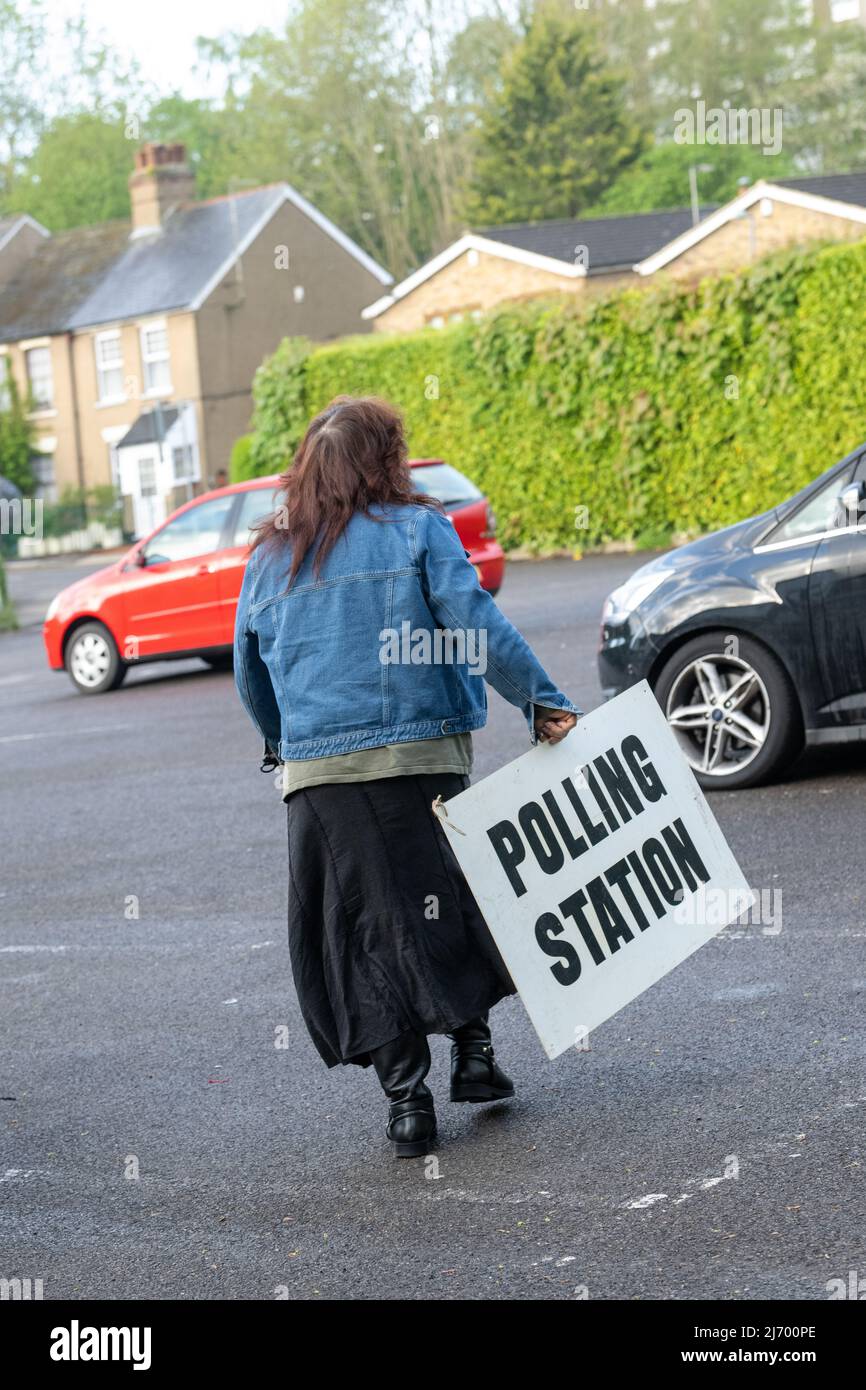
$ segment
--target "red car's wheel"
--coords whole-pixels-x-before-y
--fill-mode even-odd
[[[90,695],[99,694],[118,687],[123,680],[128,668],[121,658],[115,642],[109,631],[100,622],[92,621],[83,624],[74,630],[67,642],[64,657],[66,669],[77,689],[82,693]]]

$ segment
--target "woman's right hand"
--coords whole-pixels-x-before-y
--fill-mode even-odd
[[[539,741],[555,744],[564,739],[577,722],[577,716],[573,712],[535,706],[534,724],[536,735]]]

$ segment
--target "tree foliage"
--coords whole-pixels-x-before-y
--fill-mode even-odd
[[[700,205],[723,203],[735,196],[741,179],[753,182],[761,178],[786,176],[793,172],[792,161],[783,153],[771,160],[764,156],[760,148],[749,145],[721,145],[696,151],[695,147],[668,142],[653,145],[611,186],[591,211],[592,216],[626,214],[690,206],[689,165],[698,166],[697,183]]]
[[[0,476],[7,478],[25,494],[31,493],[35,484],[31,461],[34,450],[35,434],[29,415],[29,402],[23,398],[5,359],[0,357],[0,372],[6,372],[1,390],[4,408],[0,409]]]
[[[136,145],[127,137],[123,122],[88,112],[59,117],[47,127],[7,201],[7,210],[26,212],[55,231],[129,216],[128,180]]]
[[[831,23],[827,0],[812,6],[793,0],[572,0],[291,0],[284,21],[249,33],[239,12],[234,32],[200,38],[198,67],[211,96],[155,91],[127,58],[44,0],[0,0],[0,214],[27,209],[53,230],[128,214],[126,183],[135,146],[145,140],[183,140],[195,167],[200,198],[287,179],[399,278],[456,237],[468,223],[581,215],[591,208],[627,212],[686,203],[684,158],[717,166],[700,181],[704,200],[725,198],[738,177],[785,172],[839,172],[862,165],[866,125],[866,30],[858,23]],[[712,106],[779,108],[784,116],[783,155],[760,163],[753,146],[687,147],[685,157],[670,148],[678,111],[700,99]]]
[[[642,151],[646,140],[636,121],[625,112],[622,82],[609,69],[581,12],[566,13],[558,4],[539,6],[525,37],[505,61],[501,89],[491,97],[482,117],[468,207],[473,221],[488,224],[580,216]]]

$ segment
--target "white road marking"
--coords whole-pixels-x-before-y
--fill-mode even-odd
[[[33,954],[41,952],[52,953],[57,953],[64,952],[68,949],[66,945],[13,945],[0,948],[0,953],[10,953]]]
[[[18,1181],[29,1178],[37,1170],[24,1170],[16,1168],[7,1168],[4,1173],[0,1174],[0,1183],[7,1182]]]
[[[739,1168],[736,1173],[732,1172],[726,1172],[720,1175],[715,1175],[702,1179],[694,1180],[685,1186],[701,1191],[711,1190],[725,1181],[734,1180],[738,1174]],[[650,1193],[640,1198],[620,1204],[625,1209],[641,1210],[669,1199],[667,1193]],[[688,1190],[672,1201],[672,1205],[678,1205],[690,1199],[696,1193]]]
[[[62,737],[67,739],[81,735],[111,733],[128,729],[133,726],[126,724],[114,724],[112,725],[90,726],[76,729],[57,731],[42,731],[34,733],[19,734],[2,736],[0,740],[2,744]]]

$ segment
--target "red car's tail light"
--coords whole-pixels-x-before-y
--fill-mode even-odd
[[[486,519],[485,528],[481,533],[483,539],[491,539],[495,537],[497,528],[497,518],[490,504],[486,504]]]

